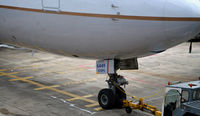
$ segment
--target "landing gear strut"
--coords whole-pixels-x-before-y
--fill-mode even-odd
[[[108,82],[108,87],[107,89],[103,89],[99,92],[98,97],[98,101],[101,107],[105,109],[120,108],[122,108],[123,104],[123,100],[126,100],[126,95],[124,89],[121,87],[119,86],[124,86],[128,84],[128,80],[127,82],[126,80],[123,76],[117,75],[117,73],[113,74],[109,74],[109,80],[106,80],[107,84]]]

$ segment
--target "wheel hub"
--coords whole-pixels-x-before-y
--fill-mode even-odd
[[[108,103],[108,98],[104,93],[101,97],[101,101],[103,105],[107,105]]]

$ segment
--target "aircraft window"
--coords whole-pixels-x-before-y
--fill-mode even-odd
[[[187,91],[182,91],[182,96],[181,101],[182,103],[190,101],[189,100],[189,92]]]
[[[193,92],[193,100],[200,100],[200,90],[197,90]]]

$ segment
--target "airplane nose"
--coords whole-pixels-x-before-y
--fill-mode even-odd
[[[186,17],[184,18],[188,17],[195,18],[200,18],[200,0],[166,0],[165,7],[165,13],[164,13],[166,17],[184,17],[182,18]]]

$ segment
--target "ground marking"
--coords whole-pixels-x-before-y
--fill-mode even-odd
[[[15,79],[11,79],[7,81],[18,81],[18,80],[22,81],[33,78],[32,75],[31,77],[27,77]]]
[[[51,86],[47,86],[39,88],[38,88],[33,89],[37,91],[38,90],[42,90],[52,88],[60,87],[60,85],[55,85]]]
[[[18,74],[18,72],[6,73],[0,72],[0,76],[5,76],[9,75]]]
[[[6,71],[9,69],[0,69],[0,71],[3,71],[1,72]]]
[[[83,98],[81,97],[87,98],[95,96],[90,94],[85,96],[76,97],[69,99],[65,99],[68,101],[72,101],[80,99]]]
[[[100,107],[96,108],[93,109],[97,111],[101,111],[104,110]]]
[[[92,104],[95,104],[99,102],[90,99],[84,98],[86,97],[76,95],[68,92],[67,91],[63,91],[52,87],[49,88],[46,88],[46,89],[54,91],[61,94],[66,95],[70,97],[76,98],[76,100],[82,100],[88,102]],[[31,80],[29,80],[19,77],[15,75],[12,74],[18,74],[16,72],[12,73],[8,73],[0,72],[0,76],[4,75],[5,76],[11,77],[17,79],[21,81],[26,82],[30,84],[35,85],[41,88],[43,88],[48,87],[44,85],[33,81]]]
[[[92,107],[100,105],[98,104],[100,103],[97,103],[93,104],[85,105],[85,107],[89,108]]]

